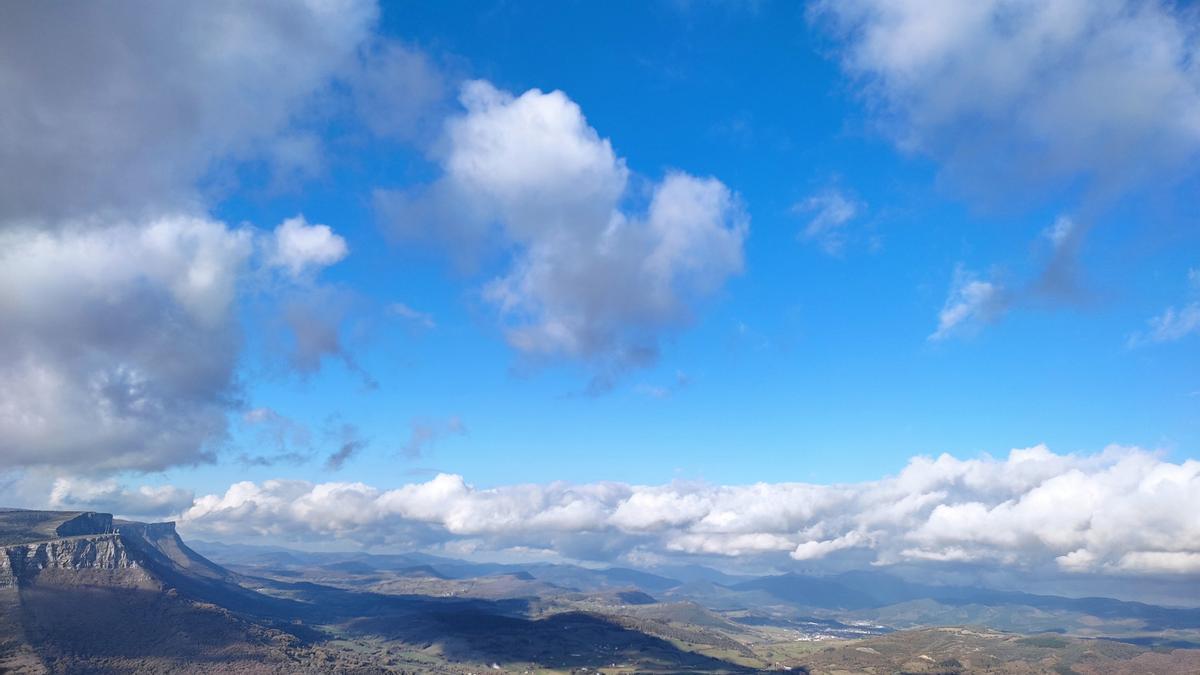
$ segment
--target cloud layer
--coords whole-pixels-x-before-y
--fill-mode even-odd
[[[495,550],[518,546],[564,551],[568,555],[601,559],[699,555],[831,563],[846,555],[861,563],[950,562],[1060,571],[1135,574],[1200,574],[1200,462],[1170,463],[1139,449],[1113,447],[1095,455],[1058,455],[1038,446],[1012,451],[1006,459],[914,458],[898,475],[871,482],[839,485],[780,483],[728,486],[691,483],[645,486],[616,483],[520,485],[483,489],[471,486],[461,476],[442,474],[427,482],[383,490],[360,483],[313,483],[283,480],[234,484],[223,494],[201,496],[181,517],[183,527],[193,536],[248,537],[301,540],[313,537],[335,538],[362,545],[421,546],[463,540]]]
[[[137,6],[118,2],[72,2],[55,5],[36,3],[9,8],[0,29],[0,144],[0,228],[7,219],[52,221],[60,217],[116,210],[134,213],[197,203],[197,183],[225,160],[257,159],[288,173],[319,159],[319,141],[292,124],[304,112],[309,98],[339,72],[351,66],[376,19],[377,7],[368,0],[244,3],[220,0],[201,4]]]

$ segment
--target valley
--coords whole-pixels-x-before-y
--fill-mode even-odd
[[[914,585],[876,572],[817,578],[795,574],[742,578],[706,568],[649,570],[544,563],[508,564],[472,562],[425,554],[317,553],[262,547],[183,542],[171,523],[136,523],[104,514],[0,510],[0,604],[0,671],[22,673],[119,672],[584,672],[623,673],[799,671],[817,673],[1118,672],[1197,672],[1200,665],[1200,611],[1093,598],[1077,599],[1009,593],[973,588]]]

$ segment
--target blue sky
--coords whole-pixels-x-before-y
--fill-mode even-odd
[[[414,330],[403,321],[372,318],[354,345],[355,358],[380,384],[372,391],[335,361],[308,378],[267,377],[251,382],[248,399],[319,426],[331,415],[360,427],[370,446],[341,472],[344,479],[408,481],[429,468],[460,473],[483,485],[547,480],[661,482],[679,478],[743,482],[784,478],[823,482],[859,481],[899,470],[912,454],[998,454],[1043,441],[1059,451],[1094,451],[1112,442],[1163,449],[1177,459],[1196,456],[1200,366],[1195,339],[1131,350],[1126,341],[1151,315],[1185,297],[1197,242],[1195,222],[1180,204],[1188,184],[1156,195],[1127,194],[1098,214],[1080,263],[1085,297],[1033,303],[966,335],[930,342],[957,265],[1022,277],[1038,266],[1038,239],[1058,215],[1075,213],[1085,198],[1067,185],[979,197],[926,157],[900,152],[870,116],[870,103],[831,53],[838,44],[807,20],[804,9],[784,2],[750,10],[714,4],[633,3],[618,10],[579,2],[520,6],[437,3],[383,8],[382,31],[427,50],[457,75],[483,77],[512,92],[561,90],[580,106],[589,123],[639,175],[653,181],[671,168],[719,178],[739,194],[751,218],[745,271],[695,308],[692,324],[667,336],[659,362],[627,375],[605,396],[579,395],[589,376],[586,364],[558,363],[524,369],[472,295],[488,271],[463,275],[435,251],[389,246],[370,210],[369,191],[379,185],[402,185],[430,171],[422,154],[390,144],[352,149],[331,159],[327,174],[297,190],[229,196],[214,211],[227,222],[273,223],[301,211],[311,222],[328,223],[349,242],[351,255],[323,275],[361,298],[365,313],[398,301],[435,317],[435,330]],[[852,240],[833,257],[799,236],[812,214],[792,207],[831,189],[866,205],[848,226]],[[469,432],[439,440],[419,462],[396,457],[414,419],[459,416]],[[235,477],[267,478],[280,469],[216,466],[193,475],[215,487]],[[689,382],[662,399],[646,394],[650,388],[673,389],[679,373]],[[311,477],[314,468],[301,466],[284,473]]]
[[[1,132],[0,236],[6,237],[0,379],[13,394],[0,397],[0,475],[21,504],[97,508],[176,519],[209,536],[298,536],[290,502],[329,516],[314,534],[352,545],[520,547],[551,551],[565,540],[457,521],[481,498],[549,505],[595,503],[615,541],[602,557],[752,551],[872,551],[878,561],[997,558],[956,540],[931,554],[936,508],[988,503],[993,517],[1075,471],[1097,481],[1089,495],[1172,472],[1186,488],[1200,477],[1200,234],[1194,206],[1200,123],[1194,12],[1167,2],[956,3],[494,2],[382,3],[348,0],[334,6],[195,7],[180,21],[159,10],[94,12],[106,30],[80,33],[69,13],[30,8],[13,22],[0,66],[11,129]],[[848,486],[866,514],[875,491],[937,473],[919,519],[894,533],[840,512],[776,528],[713,532],[710,521],[675,521],[655,544],[621,512],[647,489],[718,504],[746,484]],[[1178,543],[1048,544],[1031,558],[1067,569],[1198,573],[1200,558],[1189,534],[1167,531]],[[385,506],[425,491],[442,495],[447,512]],[[349,527],[342,518],[360,496],[380,520]],[[44,55],[47,34],[74,46]],[[1004,488],[977,483],[976,472],[997,476]],[[1041,470],[1013,468],[1032,457]]]

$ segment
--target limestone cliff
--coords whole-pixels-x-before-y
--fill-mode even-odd
[[[144,568],[145,554],[128,546],[119,534],[106,534],[73,536],[42,542],[16,545],[0,548],[0,586],[18,586],[35,582],[40,578],[61,580],[72,577],[79,584],[100,583],[144,587],[150,583],[151,578]]]

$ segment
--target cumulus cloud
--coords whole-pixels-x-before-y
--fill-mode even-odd
[[[517,97],[480,80],[465,84],[459,99],[466,112],[448,120],[435,157],[444,175],[420,192],[378,191],[375,206],[393,234],[404,237],[423,235],[445,242],[454,257],[469,258],[491,245],[513,253],[507,271],[484,285],[482,297],[498,311],[510,346],[531,358],[573,358],[597,364],[604,378],[655,359],[660,334],[687,323],[695,302],[716,292],[730,276],[741,271],[747,219],[735,195],[720,181],[671,171],[653,187],[645,211],[629,211],[622,206],[629,193],[630,172],[608,142],[589,126],[579,107],[561,92],[528,91]]]
[[[1147,329],[1135,333],[1129,337],[1128,344],[1131,348],[1156,343],[1174,342],[1200,332],[1200,299],[1195,299],[1177,308],[1173,306],[1165,309],[1160,314],[1149,319]],[[1200,270],[1191,269],[1188,276],[1191,294],[1196,297],[1200,297]]]
[[[348,255],[349,249],[343,237],[334,233],[329,226],[322,224],[309,224],[302,214],[285,220],[274,230],[268,255],[268,264],[282,268],[293,278],[301,278],[314,271],[333,264],[343,259]]]
[[[977,328],[981,324],[992,320],[1004,312],[1007,306],[1006,290],[996,282],[979,279],[978,276],[960,266],[955,271],[949,294],[942,309],[939,313],[937,329],[929,336],[929,340],[940,341],[959,333]]]
[[[147,209],[171,209],[201,201],[197,186],[226,159],[308,159],[316,138],[297,133],[293,123],[311,95],[325,87],[331,77],[352,66],[377,17],[377,6],[368,0],[245,3],[221,0],[199,4],[138,6],[119,2],[32,3],[10,8],[0,29],[0,152],[0,223],[29,219],[46,220],[116,210],[135,214]]]
[[[303,126],[314,99],[366,62],[360,49],[369,38],[379,13],[373,0],[242,3],[220,1],[203,5],[135,7],[117,2],[26,5],[7,13],[0,29],[0,246],[0,458],[0,467],[52,467],[66,471],[146,471],[213,460],[226,435],[227,415],[244,407],[236,373],[241,339],[234,306],[250,265],[280,265],[291,276],[302,275],[345,256],[345,242],[323,225],[308,225],[301,217],[284,223],[272,236],[259,236],[202,215],[214,189],[235,182],[235,166],[251,162],[277,175],[311,175],[323,152],[319,138]]]
[[[1089,178],[1108,190],[1185,170],[1200,148],[1200,74],[1194,66],[1198,43],[1191,13],[1169,2],[1132,0],[1073,0],[1049,3],[996,0],[969,2],[913,0],[821,0],[812,11],[846,41],[842,59],[847,71],[859,76],[901,147],[933,156],[959,175],[988,190],[1043,184],[1049,179]]]
[[[791,207],[794,214],[810,215],[809,221],[801,234],[802,239],[815,242],[826,254],[837,256],[844,251],[847,241],[846,226],[862,212],[863,205],[834,188],[811,196]]]
[[[251,234],[205,218],[171,217],[146,222],[99,226],[90,223],[53,232],[10,228],[0,232],[0,375],[0,463],[9,466],[91,467],[102,470],[154,470],[177,464],[212,461],[214,445],[226,432],[226,412],[240,397],[235,376],[239,337],[231,315],[238,273],[253,251]]]
[[[422,545],[468,540],[476,547],[574,550],[612,557],[710,555],[827,562],[847,553],[863,554],[877,564],[949,561],[1030,569],[1126,574],[1195,573],[1200,547],[1200,525],[1193,515],[1200,507],[1200,461],[1173,463],[1136,448],[1111,447],[1095,455],[1059,455],[1037,446],[1013,451],[1005,458],[957,459],[948,455],[914,458],[899,474],[870,482],[835,485],[776,483],[730,486],[680,482],[652,487],[617,483],[516,485],[483,489],[471,486],[461,476],[442,474],[426,482],[384,490],[360,483],[242,482],[223,493],[202,496],[181,516],[187,532],[231,536],[332,537],[364,544]]]

